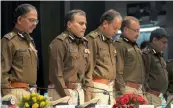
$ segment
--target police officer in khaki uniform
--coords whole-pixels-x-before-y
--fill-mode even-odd
[[[106,11],[101,17],[100,21],[101,23],[99,27],[95,30],[90,32],[87,36],[87,38],[89,42],[89,46],[91,53],[93,66],[92,70],[93,74],[94,90],[93,96],[100,99],[101,100],[100,103],[105,104],[114,104],[115,100],[112,93],[113,91],[113,85],[116,75],[116,50],[113,44],[112,36],[114,36],[120,28],[121,26],[122,18],[118,11],[117,13],[115,10],[111,9],[111,10]],[[111,95],[111,103],[110,100],[109,95]],[[108,91],[105,95],[105,90]],[[105,89],[104,90],[100,90],[103,89]],[[109,103],[108,101],[109,99]]]
[[[160,106],[162,104],[161,99],[162,98],[164,93],[166,93],[166,91],[168,87],[168,74],[166,68],[166,64],[163,58],[163,50],[167,48],[168,40],[168,35],[166,31],[162,28],[159,28],[151,32],[150,39],[150,44],[143,52],[143,57],[146,73],[145,86],[147,94],[146,95],[149,101],[153,103],[152,104],[156,106]]]
[[[143,83],[145,78],[144,74],[145,76],[144,66],[142,58],[142,54],[140,49],[137,45],[136,41],[140,33],[140,26],[139,22],[136,18],[131,16],[127,16],[122,23],[121,30],[122,33],[119,39],[115,41],[115,46],[117,50],[117,56],[118,60],[117,65],[117,72],[116,89],[121,92],[120,93],[116,92],[116,97],[117,97],[123,94],[130,93],[134,93],[141,94],[142,96],[143,89],[142,91]]]
[[[167,102],[168,104],[170,100],[173,99],[173,59],[169,59],[171,60],[167,60],[167,64],[168,78],[169,79],[168,90],[167,89],[168,92]]]
[[[51,85],[49,85],[49,87],[54,86],[56,90],[55,92],[54,88],[52,91],[51,88],[48,92],[49,96],[53,97],[53,100],[61,98],[67,96],[71,96],[70,100],[71,104],[77,104],[79,98],[80,104],[84,104],[84,99],[85,97],[85,101],[89,101],[91,98],[91,93],[92,89],[86,87],[86,85],[89,86],[93,86],[92,83],[92,74],[90,70],[92,65],[91,66],[89,58],[90,52],[88,48],[88,42],[84,35],[86,28],[86,15],[84,11],[80,10],[71,10],[66,14],[65,19],[66,30],[63,32],[52,41],[49,47],[49,52],[50,56],[49,61],[49,73]],[[84,94],[85,92],[85,96],[84,98]]]
[[[1,88],[2,96],[9,94],[12,94],[16,96],[17,96],[18,101],[23,95],[29,94],[29,85],[34,84],[36,84],[37,76],[37,50],[36,50],[33,42],[33,38],[29,35],[35,28],[38,22],[37,17],[37,11],[35,7],[29,4],[22,4],[15,9],[14,16],[15,25],[14,29],[3,37],[1,41],[2,42],[1,47],[1,68],[2,74],[1,72],[2,77]]]

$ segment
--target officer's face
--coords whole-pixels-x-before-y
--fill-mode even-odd
[[[68,21],[67,26],[69,28],[70,32],[73,32],[71,33],[78,37],[83,37],[86,29],[86,16],[82,15],[80,15],[79,13],[75,15],[73,20],[72,21]]]
[[[115,35],[116,35],[121,26],[122,21],[121,18],[116,18],[110,23],[109,24],[106,20],[103,24],[103,25],[105,29],[104,31],[106,36],[109,38],[110,38]]]
[[[124,28],[125,35],[130,41],[135,42],[137,39],[140,33],[140,24],[136,21],[132,20],[130,25],[128,26],[130,27],[125,27],[125,30]]]
[[[34,10],[32,10],[23,16],[20,16],[18,19],[18,24],[19,24],[22,31],[28,33],[32,33],[34,29],[35,29],[38,22],[37,17],[37,11],[33,9]]]
[[[158,51],[164,51],[167,47],[168,43],[168,39],[164,37],[160,39],[156,39],[154,36],[153,41],[154,45],[156,46]]]

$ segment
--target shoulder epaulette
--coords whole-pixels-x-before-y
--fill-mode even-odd
[[[57,35],[57,39],[64,40],[65,40],[66,37],[67,39],[68,35],[69,34],[61,33],[58,37]]]
[[[15,34],[17,33],[11,32],[7,34],[4,36],[4,37],[10,40],[17,35]]]
[[[122,41],[122,39],[120,38],[118,39],[116,39],[115,42],[117,42],[121,43]]]
[[[97,33],[99,32],[93,31],[88,34],[90,37],[95,38],[100,34]]]

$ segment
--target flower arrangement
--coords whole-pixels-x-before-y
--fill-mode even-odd
[[[147,103],[142,96],[137,94],[131,93],[130,94],[126,94],[122,96],[121,96],[118,98],[117,98],[116,102],[113,106],[113,108],[138,108],[139,105],[147,104]]]
[[[25,96],[23,96],[21,101],[19,103],[19,108],[44,108],[50,105],[50,101],[45,97],[43,95],[35,94],[37,93],[32,93],[32,94]]]

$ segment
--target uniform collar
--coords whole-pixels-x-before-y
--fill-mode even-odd
[[[16,33],[20,38],[22,41],[22,39],[28,42],[28,43],[34,40],[33,39],[28,33],[23,32],[17,28],[15,26],[12,31]]]
[[[88,41],[85,37],[80,38],[72,34],[70,31],[66,30],[65,33],[67,33],[68,36],[70,40],[70,42],[74,42],[78,44],[85,42],[89,42]]]
[[[111,38],[107,38],[98,26],[97,30],[100,37],[102,41],[104,41],[108,43],[112,43],[113,41],[113,39]]]
[[[121,37],[124,41],[133,45],[137,45],[137,43],[136,42],[132,42],[125,36],[121,34],[120,39]]]
[[[150,49],[151,49],[152,53],[157,56],[162,57],[163,57],[163,52],[162,51],[160,52],[157,50],[153,44],[151,44],[147,47]]]

